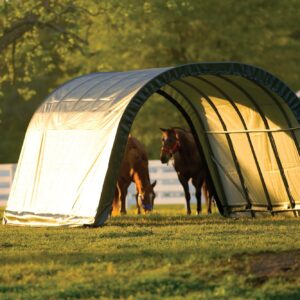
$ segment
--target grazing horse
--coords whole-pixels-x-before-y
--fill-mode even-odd
[[[138,215],[141,213],[141,207],[145,213],[151,211],[153,208],[155,195],[154,191],[154,187],[156,184],[155,180],[151,185],[148,166],[148,157],[144,146],[135,138],[129,135],[118,178],[113,202],[112,215],[126,214],[126,197],[129,185],[134,182],[136,186],[136,202]]]
[[[169,129],[159,128],[162,132],[162,144],[160,156],[161,163],[168,163],[172,159],[174,167],[177,173],[178,178],[184,190],[186,200],[187,214],[191,214],[190,201],[191,196],[190,195],[188,181],[192,178],[192,183],[196,189],[197,209],[197,214],[201,214],[201,188],[203,191],[207,206],[207,213],[211,213],[211,208],[213,193],[213,185],[205,161],[203,160],[203,156],[199,151],[197,147],[193,136],[191,132],[178,127],[174,127]]]

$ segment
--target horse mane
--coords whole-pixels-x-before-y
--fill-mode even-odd
[[[142,160],[146,162],[148,165],[148,157],[147,152],[145,146],[130,134],[128,138],[128,142],[129,149],[133,149],[133,148],[137,150]]]
[[[171,130],[179,130],[189,133],[191,133],[191,131],[181,127],[178,127],[174,126],[176,127],[171,127]]]
[[[176,134],[179,140],[179,143],[184,146],[183,148],[187,157],[194,154],[195,151],[198,151],[194,136],[191,131],[180,127],[171,127],[171,128]],[[201,152],[202,153],[201,149],[199,149]]]
[[[171,127],[171,130],[173,130],[181,141],[188,142],[188,144],[195,144],[195,140],[194,136],[191,131],[191,130],[186,129],[181,127]]]

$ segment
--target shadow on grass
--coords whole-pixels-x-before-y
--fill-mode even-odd
[[[190,256],[195,256],[195,249],[174,250],[168,249],[157,249],[155,250],[150,248],[146,249],[144,245],[140,245],[135,244],[128,247],[126,244],[117,244],[112,251],[108,253],[107,251],[101,253],[101,249],[98,252],[96,248],[94,252],[86,251],[73,251],[61,253],[58,248],[56,252],[40,251],[42,252],[36,253],[35,251],[17,256],[4,256],[0,257],[1,266],[24,263],[29,264],[41,263],[46,265],[53,262],[65,265],[76,265],[84,263],[97,263],[102,262],[125,263],[129,264],[132,262],[142,262],[150,258],[151,259],[159,264],[164,259],[168,261],[176,260],[177,262],[186,260]]]
[[[198,292],[204,292],[211,291],[216,287],[214,285],[206,283],[198,278],[194,278],[187,280],[180,278],[165,277],[149,278],[141,278],[138,276],[127,282],[117,277],[115,281],[105,278],[98,282],[92,287],[80,286],[72,287],[63,291],[58,293],[57,295],[59,299],[66,299],[95,297],[104,297],[113,298],[113,299],[142,297],[142,299],[161,299],[167,297],[181,297],[189,293]]]
[[[215,225],[236,224],[256,224],[262,226],[270,226],[270,223],[274,222],[278,225],[288,225],[292,223],[298,223],[299,219],[293,217],[279,216],[262,216],[255,218],[226,218],[217,213],[214,213],[210,215],[192,215],[188,216],[184,215],[173,215],[171,216],[162,214],[138,215],[129,215],[113,217],[110,217],[104,226],[117,226],[121,227],[134,226],[149,226],[153,227],[170,226],[200,225],[217,224]]]
[[[300,288],[296,288],[295,290],[290,291],[282,293],[283,292],[277,292],[276,295],[269,295],[267,299],[272,300],[299,300],[300,298]]]

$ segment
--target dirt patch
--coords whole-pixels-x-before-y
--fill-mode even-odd
[[[234,257],[233,260],[238,267],[235,267],[236,272],[240,274],[246,275],[252,275],[257,278],[259,282],[263,282],[267,279],[273,277],[281,277],[296,278],[300,276],[300,250],[294,250],[290,251],[287,251],[275,253],[271,252],[255,254],[256,255],[251,255]]]
[[[296,250],[294,251],[289,251],[277,253],[264,253],[254,256],[249,259],[249,273],[259,276],[274,276],[283,275],[288,272],[298,276],[300,275],[300,250]]]

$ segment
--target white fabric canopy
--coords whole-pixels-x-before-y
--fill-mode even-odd
[[[230,215],[235,209],[254,212],[256,210],[268,211],[300,209],[300,194],[297,187],[300,174],[299,147],[299,130],[289,131],[290,127],[297,127],[300,111],[296,96],[287,86],[267,72],[251,66],[231,63],[221,64],[195,64],[178,67],[114,73],[97,73],[77,78],[65,84],[52,93],[35,113],[28,127],[8,203],[4,216],[4,223],[8,224],[38,226],[80,226],[86,224],[96,226],[102,225],[108,216],[110,208],[119,167],[129,131],[135,116],[142,105],[154,92],[164,91],[166,97],[182,111],[191,125],[196,138],[200,141],[219,196],[218,206],[223,215]],[[261,113],[257,111],[254,102],[259,106]],[[272,132],[283,128],[287,131]],[[267,129],[264,117],[269,127]]]

